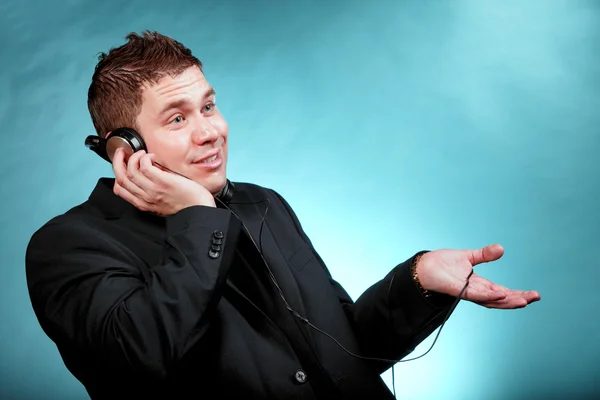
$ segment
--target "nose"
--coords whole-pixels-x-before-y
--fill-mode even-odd
[[[210,144],[218,140],[219,136],[219,131],[211,123],[204,122],[197,127],[194,131],[192,135],[192,139],[195,144],[198,145]]]

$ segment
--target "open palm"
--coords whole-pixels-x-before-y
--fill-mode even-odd
[[[496,243],[476,250],[463,250],[443,249],[425,253],[420,259],[416,267],[420,282],[424,289],[435,292],[447,294],[455,297],[459,295],[465,284],[470,273],[476,265],[497,260],[504,254],[504,248]],[[489,308],[509,309],[522,308],[533,302],[540,300],[541,296],[537,291],[530,291],[514,290],[494,283],[473,272],[469,280],[468,286],[463,294],[462,298]]]

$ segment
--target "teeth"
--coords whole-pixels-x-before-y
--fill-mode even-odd
[[[217,155],[215,155],[211,157],[202,161],[204,163],[209,163],[213,161],[217,158]]]

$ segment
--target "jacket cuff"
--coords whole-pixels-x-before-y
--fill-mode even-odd
[[[181,254],[185,254],[187,258],[196,260],[198,262],[207,262],[211,264],[222,264],[228,267],[233,258],[242,227],[241,222],[228,210],[204,206],[192,206],[166,217],[166,242],[172,247],[178,250]]]
[[[226,231],[229,226],[232,215],[230,211],[223,209],[206,206],[202,206],[198,205],[185,208],[174,214],[166,216],[166,231],[167,237],[186,230],[192,227],[204,227],[220,231]]]

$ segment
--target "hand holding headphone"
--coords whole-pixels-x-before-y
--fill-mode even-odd
[[[133,129],[124,127],[113,130],[106,139],[96,135],[87,136],[85,140],[85,146],[110,163],[112,162],[114,155],[117,149],[122,148],[125,154],[126,159],[138,151],[142,150],[147,152],[147,148],[145,143],[141,136]],[[215,197],[225,204],[229,203],[234,194],[235,188],[233,183],[227,180],[224,187]],[[164,169],[188,179],[189,178],[156,162],[154,163]]]

